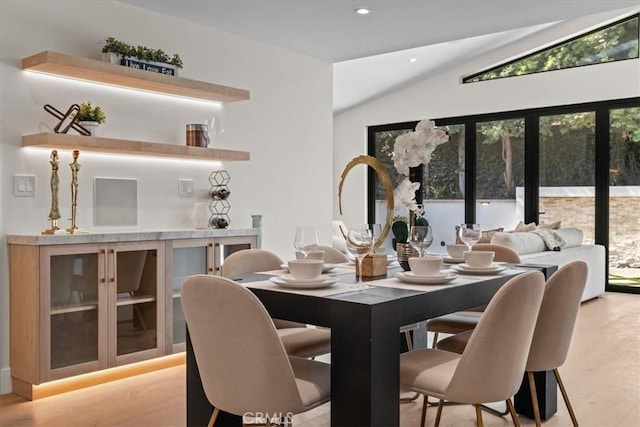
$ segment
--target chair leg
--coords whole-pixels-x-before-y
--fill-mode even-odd
[[[553,371],[560,389],[568,411],[570,415],[574,427],[578,427],[578,422],[572,407],[567,393],[563,383],[560,376],[558,369],[556,367]]]
[[[435,349],[437,348],[438,334],[438,332],[434,332],[434,334],[432,344],[432,348]]]
[[[424,427],[426,419],[427,403],[428,398],[427,395],[423,395],[422,415],[421,416],[421,427]]]
[[[503,412],[501,412],[486,405],[482,404],[481,407],[484,410],[492,414],[500,417],[509,414],[509,412],[508,405]]]
[[[405,338],[408,350],[409,351],[413,350],[413,343],[410,331],[405,331],[404,334],[405,334]]]
[[[208,423],[207,427],[213,427],[219,413],[219,409],[216,407],[213,412],[211,417]]]
[[[439,401],[438,408],[434,425],[434,427],[439,427],[442,411],[444,405],[444,401],[442,399],[440,400]]]
[[[420,397],[420,393],[415,392],[413,396],[409,397],[401,397],[400,399],[400,403],[402,404],[406,403],[410,403],[414,401],[419,397]]]
[[[514,406],[512,402],[511,398],[510,398],[506,400],[507,408],[508,412],[510,413],[515,426],[520,427],[519,419],[518,418],[516,414]]]
[[[475,407],[476,412],[477,426],[479,427],[483,427],[483,422],[482,409],[480,404],[476,404]]]
[[[541,423],[539,407],[537,396],[537,392],[535,382],[534,374],[531,370],[527,372],[529,385],[534,416],[536,427],[540,427]]]

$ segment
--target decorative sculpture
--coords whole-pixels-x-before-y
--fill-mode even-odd
[[[79,111],[80,107],[78,104],[72,104],[65,114],[49,104],[45,104],[43,109],[61,121],[54,127],[54,132],[66,134],[70,128],[75,130],[82,135],[89,136],[91,132],[76,122],[74,118],[76,113]]]
[[[51,186],[51,209],[48,217],[51,222],[51,228],[42,232],[42,234],[64,234],[67,232],[59,228],[57,224],[58,219],[60,219],[61,215],[59,209],[58,201],[59,183],[58,168],[59,170],[59,159],[57,150],[53,150],[50,157],[51,171],[50,188]]]
[[[211,188],[209,192],[211,199],[209,206],[212,215],[209,221],[210,226],[214,228],[227,228],[230,223],[230,219],[228,213],[230,209],[230,204],[227,199],[230,194],[228,187],[230,176],[226,170],[221,170],[217,171],[213,171],[210,175],[209,180],[211,184]]]
[[[71,169],[72,178],[71,183],[71,198],[72,202],[71,213],[71,227],[66,230],[71,234],[78,234],[87,233],[87,231],[77,227],[77,210],[78,188],[79,183],[78,176],[81,165],[78,161],[79,154],[79,150],[74,150],[72,154],[73,161],[69,164]]]

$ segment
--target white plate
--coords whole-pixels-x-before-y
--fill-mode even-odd
[[[396,273],[395,277],[401,281],[406,283],[419,284],[440,284],[449,282],[453,280],[458,277],[456,273],[449,273],[445,275],[439,276],[417,276],[401,272],[400,273]]]
[[[415,273],[412,271],[406,271],[401,274],[403,274],[409,276],[413,278],[440,278],[448,276],[451,272],[443,271],[440,272],[435,274],[429,275],[419,275]]]
[[[326,273],[331,271],[337,267],[338,265],[339,264],[324,263],[322,273]],[[288,265],[286,264],[282,264],[281,263],[280,268],[288,272],[289,270]]]
[[[280,286],[289,288],[298,289],[316,289],[329,287],[333,285],[338,282],[338,278],[332,277],[323,277],[319,279],[312,279],[315,281],[308,280],[301,284],[300,281],[290,282],[285,281],[282,276],[277,276],[275,277],[271,277],[270,281]]]
[[[296,278],[290,274],[286,274],[284,275],[278,276],[280,279],[288,283],[301,284],[316,284],[326,280],[331,276],[324,275],[311,279],[302,279]]]
[[[451,266],[452,269],[461,273],[478,274],[493,274],[498,273],[504,271],[507,267],[501,265],[497,265],[492,267],[481,267],[483,268],[463,267],[467,264],[458,264]]]
[[[463,269],[472,270],[488,270],[486,271],[496,270],[500,268],[504,263],[493,262],[491,265],[487,266],[472,266],[466,263],[462,263],[458,266]]]
[[[464,258],[456,258],[446,255],[448,256],[443,256],[443,261],[444,263],[455,264],[463,263],[465,262]]]

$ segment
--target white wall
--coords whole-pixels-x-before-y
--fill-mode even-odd
[[[115,227],[93,227],[93,177],[137,177],[139,198],[138,226],[129,229],[169,229],[190,228],[193,202],[207,200],[208,176],[213,169],[228,169],[230,177],[232,228],[251,228],[251,214],[263,214],[263,247],[273,250],[285,259],[293,255],[292,244],[296,226],[302,222],[317,225],[322,242],[330,243],[332,210],[332,69],[329,63],[271,46],[150,12],[114,1],[1,1],[0,6],[0,59],[2,126],[0,136],[0,194],[2,202],[0,214],[0,393],[10,391],[9,373],[8,274],[6,235],[22,233],[36,234],[47,227],[50,204],[48,150],[21,148],[21,136],[50,130],[57,121],[42,109],[47,102],[64,111],[72,104],[89,100],[105,109],[107,121],[100,129],[102,136],[184,145],[186,123],[200,123],[222,107],[225,121],[225,132],[216,147],[251,151],[251,161],[222,163],[81,153],[78,225],[93,232],[110,231]],[[109,36],[128,42],[180,53],[185,65],[179,76],[251,90],[251,99],[218,107],[211,104],[137,92],[28,73],[21,70],[21,58],[46,50],[99,59],[101,46],[97,43]],[[67,227],[70,208],[69,172],[70,152],[61,152],[60,210],[63,216],[59,224]],[[36,198],[25,198],[12,196],[13,174],[33,174],[37,176]],[[178,197],[178,178],[194,179],[196,197],[191,199]]]
[[[336,115],[334,119],[334,176],[338,176],[348,161],[357,155],[366,153],[366,130],[368,126],[432,118],[440,118],[587,102],[640,96],[640,60],[631,60],[469,84],[460,84],[462,77],[562,39],[579,32],[599,26],[620,17],[619,11],[590,16],[554,26],[547,31],[509,45],[468,63]],[[357,175],[355,171],[349,174],[349,180],[354,184],[349,197],[343,199],[343,220],[347,223],[359,224],[366,215],[365,182],[364,166]]]

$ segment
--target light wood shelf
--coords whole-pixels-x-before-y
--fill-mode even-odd
[[[250,99],[250,92],[246,90],[173,76],[150,72],[92,59],[76,57],[49,51],[45,51],[22,59],[22,69],[29,70],[71,78],[135,89],[183,97],[200,99],[221,102],[232,102]]]
[[[118,295],[116,302],[117,307],[129,305],[145,303],[152,302],[156,301],[156,297],[152,295],[129,296],[122,296]]]
[[[70,313],[80,312],[84,311],[97,310],[99,304],[95,303],[93,304],[76,304],[60,306],[55,306],[51,308],[50,312],[51,316]]]
[[[99,152],[145,156],[154,156],[180,158],[211,161],[245,161],[250,159],[250,153],[245,151],[187,146],[119,139],[52,133],[41,133],[37,134],[22,136],[22,147],[37,147],[53,149],[62,149]]]

